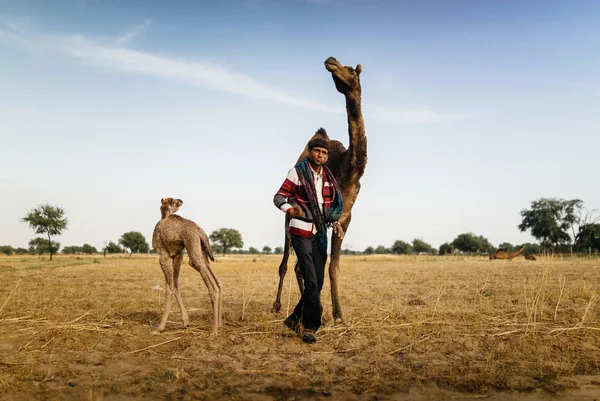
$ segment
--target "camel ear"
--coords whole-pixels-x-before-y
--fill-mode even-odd
[[[359,75],[362,73],[362,68],[361,64],[358,64],[355,70],[358,76]]]
[[[164,201],[164,198],[161,198],[161,205]]]

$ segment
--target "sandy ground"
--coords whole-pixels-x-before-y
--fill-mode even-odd
[[[270,312],[276,291],[278,258],[274,256],[220,257],[212,267],[225,285],[224,325],[217,335],[211,335],[211,310],[207,292],[199,275],[188,266],[184,266],[181,283],[183,297],[191,317],[191,326],[183,331],[175,302],[165,333],[151,334],[161,315],[164,302],[164,282],[156,257],[107,257],[60,257],[52,261],[31,257],[0,257],[0,400],[62,399],[109,400],[142,399],[201,400],[442,400],[600,400],[600,310],[596,295],[600,287],[600,264],[597,260],[565,259],[498,261],[490,262],[482,258],[409,257],[344,257],[341,284],[345,322],[334,326],[329,319],[319,332],[319,342],[308,346],[280,323],[300,296],[291,273],[286,278],[281,315]],[[331,316],[328,281],[323,292],[324,316]]]

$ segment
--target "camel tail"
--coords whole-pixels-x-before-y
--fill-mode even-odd
[[[210,260],[214,262],[215,261],[213,253],[211,248],[209,239],[205,232],[199,227],[198,226],[199,231],[199,235],[201,247],[204,253]]]

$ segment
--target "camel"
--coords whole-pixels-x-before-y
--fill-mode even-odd
[[[170,311],[172,298],[174,294],[180,310],[184,328],[189,327],[189,318],[179,291],[178,277],[183,259],[183,249],[187,251],[189,258],[189,264],[200,273],[205,284],[207,286],[213,310],[213,323],[212,330],[214,334],[222,324],[222,304],[223,294],[220,282],[211,269],[209,259],[215,261],[208,237],[204,231],[194,222],[175,214],[184,202],[180,199],[166,198],[161,200],[161,220],[156,224],[153,234],[152,244],[158,253],[160,265],[164,274],[166,282],[166,299],[162,318],[157,329],[159,333],[164,331]]]
[[[334,175],[336,179],[343,197],[344,207],[343,214],[339,221],[346,234],[351,220],[351,211],[360,190],[360,178],[363,176],[367,161],[367,142],[361,104],[361,86],[359,76],[363,70],[359,63],[355,68],[348,66],[342,66],[334,57],[329,57],[325,62],[326,69],[331,73],[336,89],[345,96],[347,115],[349,139],[349,145],[347,150],[338,140],[331,140],[324,129],[320,128],[309,140],[319,137],[329,140],[329,156],[327,165]],[[332,308],[334,323],[343,323],[343,314],[339,299],[338,279],[339,271],[339,263],[343,239],[332,234],[331,249],[331,257],[329,267],[329,274],[331,286]],[[283,258],[279,267],[279,283],[277,295],[272,310],[279,313],[281,307],[281,300],[284,278],[286,274],[291,243],[287,228],[289,221],[287,217],[285,224],[286,229]],[[295,270],[300,292],[303,293],[303,283],[298,264],[296,262]],[[298,162],[307,157],[308,153],[308,145],[298,158]]]
[[[510,260],[524,252],[524,246],[520,246],[522,247],[516,252],[508,252],[501,249],[500,249],[494,253],[490,254],[489,260],[499,259],[506,259]]]

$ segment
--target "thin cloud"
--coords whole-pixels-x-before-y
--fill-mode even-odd
[[[236,72],[221,66],[199,61],[193,61],[134,50],[126,45],[136,37],[144,33],[151,26],[152,21],[148,20],[116,39],[107,43],[91,39],[84,35],[57,35],[35,34],[23,30],[13,23],[0,19],[0,38],[29,48],[41,47],[51,51],[58,51],[91,66],[104,68],[114,71],[145,75],[178,81],[191,86],[238,94],[245,96],[276,102],[306,109],[332,113],[343,113],[343,108],[329,106],[297,95],[293,95],[281,90],[259,82],[244,74]],[[437,112],[427,109],[400,109],[372,104],[365,107],[371,121],[389,124],[421,124],[466,120],[467,115]]]

